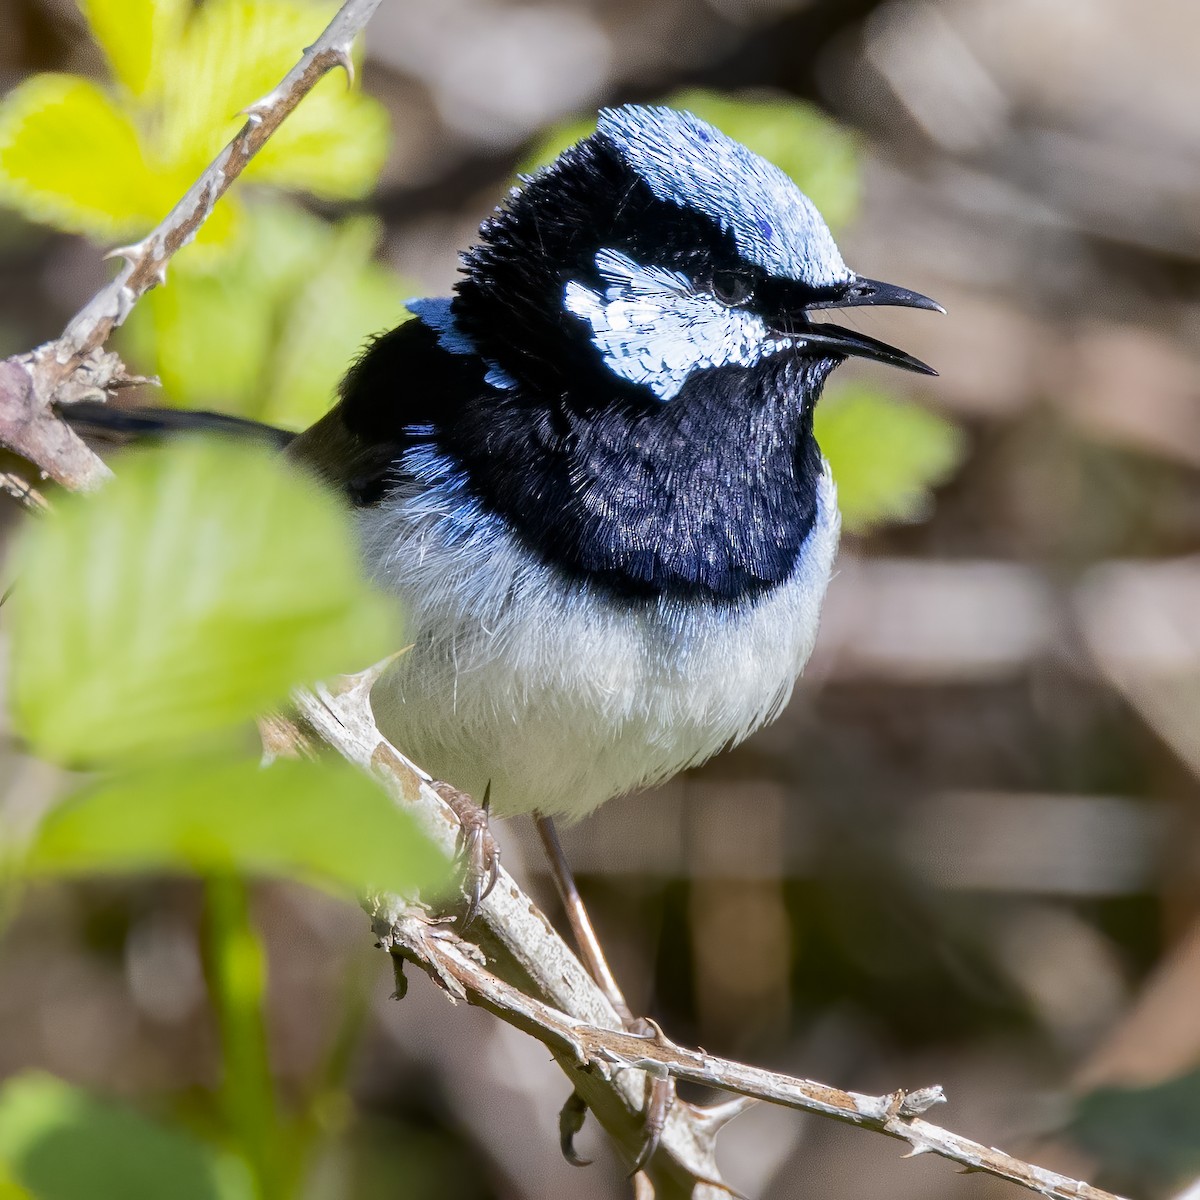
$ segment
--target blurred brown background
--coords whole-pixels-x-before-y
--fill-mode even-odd
[[[939,380],[887,380],[962,424],[971,450],[926,521],[846,544],[815,660],[779,724],[655,796],[618,801],[567,834],[568,848],[630,1001],[683,1042],[864,1091],[945,1083],[952,1103],[932,1116],[962,1133],[1146,1198],[1176,1195],[1200,1169],[1200,1084],[1113,1138],[1101,1122],[1069,1134],[1075,1096],[1100,1085],[1148,1086],[1189,1074],[1200,1062],[1200,559],[1200,7],[1192,0],[562,0],[386,0],[369,28],[365,86],[391,109],[395,143],[382,188],[367,206],[387,220],[386,260],[432,293],[448,289],[462,248],[535,135],[549,123],[611,101],[651,99],[681,85],[777,89],[812,100],[861,133],[868,148],[864,213],[841,245],[852,266],[938,297],[948,318],[872,315],[862,325],[938,366]],[[270,950],[273,1056],[283,1089],[312,1073],[340,1020],[353,1077],[313,1197],[602,1197],[628,1193],[599,1133],[580,1140],[599,1165],[578,1172],[559,1161],[555,1122],[566,1088],[543,1049],[477,1012],[452,1008],[422,979],[398,1006],[360,913],[298,888],[262,885],[256,899]],[[113,1094],[180,1102],[212,1081],[214,1056],[189,883],[44,889],[26,903],[0,949],[0,1076],[35,1064]],[[726,1176],[751,1196],[944,1198],[1017,1195],[1005,1185],[925,1159],[903,1164],[893,1142],[790,1113],[756,1109],[724,1134]],[[92,246],[0,216],[0,355],[50,338],[107,274]],[[34,70],[94,68],[97,56],[67,0],[0,2],[0,92]],[[527,827],[505,829],[507,864],[528,879],[543,871]],[[38,767],[22,760],[19,787],[37,791]]]

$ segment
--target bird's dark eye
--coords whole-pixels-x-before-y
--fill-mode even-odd
[[[752,297],[754,290],[754,281],[748,273],[726,270],[715,272],[712,277],[711,290],[714,297],[724,305],[734,306],[743,304]]]

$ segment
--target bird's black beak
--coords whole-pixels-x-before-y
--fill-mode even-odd
[[[858,332],[829,323],[811,323],[806,315],[817,310],[873,306],[893,306],[917,308],[944,313],[943,307],[927,296],[898,286],[856,276],[852,282],[815,301],[808,299],[798,319],[792,318],[780,332],[803,341],[804,345],[843,356],[864,358],[935,377],[937,371],[923,362],[891,345]]]

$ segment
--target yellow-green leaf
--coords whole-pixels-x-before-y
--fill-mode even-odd
[[[180,193],[173,182],[151,170],[144,159],[133,122],[98,85],[71,75],[43,74],[26,81],[0,102],[0,200],[33,220],[104,239],[142,231],[167,211]]]
[[[92,765],[163,756],[238,725],[285,698],[292,685],[370,664],[401,645],[389,605],[361,580],[350,517],[330,494],[268,449],[225,440],[185,439],[123,457],[116,478],[94,496],[64,496],[53,514],[27,525],[19,550],[12,606],[14,708],[18,729],[42,757],[74,765]]]
[[[386,111],[378,102],[358,91],[347,92],[345,78],[338,72],[325,77],[264,147],[248,169],[248,174],[257,180],[288,189],[303,190],[328,200],[357,199],[369,193],[382,169],[388,152],[390,129]]]
[[[862,385],[832,386],[816,408],[815,427],[817,439],[832,469],[845,529],[858,533],[880,523],[922,520],[927,516],[932,502],[931,488],[948,479],[960,462],[965,451],[964,439],[958,427],[923,408],[891,399]]]
[[[394,327],[408,316],[401,299],[411,294],[393,273],[371,260],[382,227],[370,217],[347,221],[325,235],[323,253],[313,259],[293,295],[274,345],[265,398],[265,419],[290,428],[303,428],[321,416],[330,406],[338,382],[369,337]]]
[[[53,811],[39,829],[24,866],[31,875],[149,872],[241,873],[282,875],[360,895],[368,890],[409,891],[443,884],[449,875],[447,863],[408,813],[396,806],[371,779],[341,760],[314,762],[282,760],[265,769],[248,759],[173,762],[140,772],[126,772],[81,793]]]
[[[273,89],[297,60],[304,47],[319,34],[331,10],[299,0],[207,0],[194,13],[173,56],[172,71],[164,81],[161,125],[156,139],[160,154],[181,161],[208,161],[246,119],[238,111]]]
[[[12,1176],[6,1163],[0,1159],[0,1200],[36,1200],[36,1198]]]
[[[105,53],[115,77],[134,97],[144,97],[162,83],[171,49],[178,41],[190,8],[189,0],[77,0],[97,42]]]

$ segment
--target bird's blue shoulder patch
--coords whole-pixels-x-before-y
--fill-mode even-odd
[[[478,352],[472,339],[460,329],[453,310],[453,300],[448,297],[431,298],[411,298],[404,305],[416,318],[438,334],[438,345],[449,353],[461,355],[474,355]],[[485,382],[499,389],[510,389],[516,386],[515,381],[503,369],[488,361]]]
[[[609,140],[658,198],[704,213],[733,235],[740,254],[769,273],[797,280],[815,288],[826,287],[854,278],[843,261],[829,229],[813,204],[781,169],[692,114],[670,108],[629,105],[601,111],[597,132]]]

